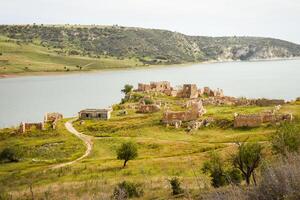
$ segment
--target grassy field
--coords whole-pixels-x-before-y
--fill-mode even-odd
[[[142,66],[143,64],[134,58],[130,59],[119,59],[115,57],[103,56],[97,58],[93,58],[85,56],[67,56],[63,54],[59,54],[57,49],[51,48],[47,48],[37,44],[33,43],[28,43],[20,42],[0,36],[0,53],[3,53],[0,56],[0,75],[11,74],[30,74],[38,72],[60,72],[83,71],[114,69],[136,67]]]
[[[271,133],[277,130],[275,125],[266,124],[259,128],[243,129],[236,129],[232,128],[233,113],[253,113],[271,109],[273,107],[239,106],[206,106],[207,112],[203,117],[212,117],[216,119],[216,123],[192,132],[188,132],[183,128],[176,129],[171,127],[166,127],[160,123],[162,111],[152,114],[138,114],[132,109],[127,109],[128,114],[124,116],[118,116],[119,110],[114,110],[111,119],[107,121],[91,120],[86,120],[84,124],[77,121],[72,124],[78,131],[88,135],[94,136],[92,153],[85,159],[73,165],[58,169],[48,169],[52,164],[74,159],[83,153],[84,147],[79,139],[66,132],[62,121],[56,131],[35,132],[22,136],[7,136],[8,130],[1,130],[0,149],[6,146],[19,147],[23,149],[23,159],[20,163],[4,164],[0,165],[1,184],[15,198],[25,199],[30,198],[33,192],[35,198],[52,199],[106,199],[110,197],[116,184],[124,180],[142,184],[145,193],[142,199],[172,199],[171,190],[168,180],[175,176],[180,178],[183,187],[187,192],[184,198],[194,197],[201,191],[210,188],[210,179],[200,170],[204,161],[209,157],[211,152],[218,151],[225,157],[231,156],[235,148],[233,143],[238,141],[263,142],[266,154],[270,150],[268,141]],[[116,150],[123,141],[134,141],[138,146],[138,159],[128,162],[127,168],[122,168],[123,162],[116,159]],[[294,114],[297,121],[300,117],[300,104],[298,102],[282,106],[281,112],[290,112]],[[159,96],[154,99],[167,101],[175,109],[180,109],[179,103],[183,100],[163,96]],[[125,103],[125,107],[133,103]],[[218,120],[225,123],[217,123]],[[32,193],[29,189],[32,185]]]

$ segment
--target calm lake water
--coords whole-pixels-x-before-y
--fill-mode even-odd
[[[283,98],[287,100],[294,99],[300,95],[300,60],[286,60],[284,61],[235,62],[207,64],[198,64],[187,66],[177,66],[158,68],[114,71],[91,73],[85,73],[66,75],[61,75],[22,77],[4,79],[0,79],[0,127],[6,127],[19,124],[22,121],[34,122],[43,120],[44,113],[56,111],[63,113],[66,117],[75,116],[80,109],[90,108],[101,108],[119,102],[122,97],[120,90],[127,83],[137,86],[137,82],[146,82],[164,80],[170,81],[174,86],[186,83],[196,83],[199,87],[208,86],[212,88],[220,88],[224,89],[225,95],[252,97]]]

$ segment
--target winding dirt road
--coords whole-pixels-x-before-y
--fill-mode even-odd
[[[78,132],[73,126],[72,123],[77,119],[73,119],[65,123],[65,126],[68,131],[73,134],[84,142],[87,149],[86,150],[84,154],[80,157],[75,160],[69,162],[58,164],[52,167],[52,169],[55,169],[63,167],[74,164],[75,163],[85,158],[91,153],[93,145],[93,143],[92,138],[94,137],[88,136]]]

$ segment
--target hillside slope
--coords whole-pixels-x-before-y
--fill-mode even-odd
[[[191,62],[198,62],[216,60],[220,61],[227,60],[250,60],[257,59],[286,58],[300,56],[300,45],[281,40],[269,38],[249,37],[216,37],[188,36],[180,33],[163,30],[152,29],[134,28],[115,26],[75,26],[67,25],[61,26],[55,25],[51,26],[35,25],[0,25],[0,37],[5,38],[4,42],[12,42],[25,45],[34,45],[61,56],[78,56],[98,59],[109,58],[113,58],[116,60],[133,59],[135,63],[123,66],[136,66],[148,64],[171,64]],[[5,54],[6,50],[0,47],[0,53]],[[102,68],[102,65],[94,68]]]

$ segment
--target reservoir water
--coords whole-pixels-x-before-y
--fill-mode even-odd
[[[33,76],[0,79],[0,127],[5,127],[17,125],[22,121],[29,122],[42,121],[44,113],[49,112],[61,112],[67,117],[75,116],[80,109],[91,108],[103,108],[119,102],[122,96],[120,91],[125,84],[131,84],[136,87],[138,82],[145,82],[165,80],[170,81],[174,86],[186,83],[194,83],[201,87],[208,86],[212,88],[223,88],[225,95],[231,96],[255,98],[263,97],[268,98],[283,98],[287,100],[294,99],[300,95],[300,60],[283,60],[279,61],[236,62],[204,64],[198,64],[182,66],[175,66],[156,68],[110,71],[90,73],[81,73],[65,75]]]

